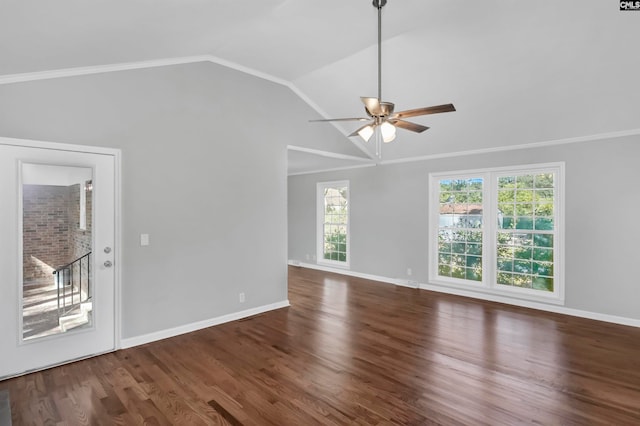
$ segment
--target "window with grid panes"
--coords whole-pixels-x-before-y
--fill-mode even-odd
[[[472,286],[475,290],[511,294],[515,293],[524,298],[562,299],[563,295],[560,279],[561,253],[561,203],[563,164],[553,164],[491,170],[469,171],[430,175],[431,182],[430,281],[438,284]]]
[[[462,280],[477,281],[482,281],[482,235],[483,213],[483,178],[473,177],[472,178],[446,179],[439,180],[438,251],[438,275]]]
[[[342,181],[338,182],[332,182],[318,183],[318,254],[317,252],[318,263],[332,264],[338,266],[346,267],[349,263],[349,185],[348,181]]]

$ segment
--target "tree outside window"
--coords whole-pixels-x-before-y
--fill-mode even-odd
[[[348,265],[349,223],[349,185],[347,181],[336,182],[318,183],[318,217],[319,223],[318,227],[319,231],[318,240],[321,242],[319,246],[318,255],[319,263],[336,264],[342,266]]]

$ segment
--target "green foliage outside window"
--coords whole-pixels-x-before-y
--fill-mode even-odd
[[[482,222],[483,180],[478,178],[468,179],[446,179],[440,181],[440,192],[439,196],[440,206],[440,227],[438,239],[438,275],[443,276],[480,282],[482,278]]]
[[[503,231],[497,233],[497,280],[498,284],[544,291],[554,291],[553,268],[554,216],[554,174],[528,174],[498,178],[498,207],[499,211],[498,224]]]
[[[331,233],[325,234],[324,251],[324,258],[327,259],[346,262],[346,233],[342,233],[337,230]]]
[[[497,178],[497,207],[496,276],[498,284],[549,292],[554,292],[554,248],[555,214],[554,209],[556,193],[554,172],[505,176]],[[439,182],[440,221],[438,239],[438,275],[447,277],[482,282],[482,264],[483,248],[482,243],[484,215],[483,208],[483,178],[478,178],[464,179],[444,179]]]
[[[343,262],[347,262],[347,250],[348,200],[347,187],[326,187],[324,190],[324,196],[323,255],[323,259]]]

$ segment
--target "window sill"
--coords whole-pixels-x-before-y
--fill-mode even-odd
[[[525,301],[564,306],[565,302],[564,298],[555,293],[545,294],[532,294],[533,290],[527,291],[516,288],[493,288],[487,287],[478,282],[477,286],[465,284],[461,284],[434,279],[431,279],[424,288],[437,287],[441,289],[459,290],[453,294],[467,295],[461,293],[473,293],[476,298],[493,301],[497,301],[509,304],[508,300],[521,301]],[[496,300],[496,298],[503,299],[505,300]],[[489,297],[482,297],[485,295]]]
[[[321,259],[323,260],[318,260],[316,263],[319,265],[325,266],[342,269],[346,269],[346,270],[350,269],[350,266],[348,262],[333,261],[327,260]]]

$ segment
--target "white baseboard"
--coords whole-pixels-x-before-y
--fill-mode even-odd
[[[237,320],[270,311],[290,306],[289,299],[279,302],[225,315],[218,317],[184,325],[139,336],[120,340],[120,349],[124,349],[176,336],[206,328]]]
[[[287,264],[294,266],[334,273],[366,279],[374,281],[379,281],[396,285],[416,288],[416,285],[410,286],[406,280],[395,279],[373,275],[371,274],[361,273],[349,270],[321,265],[304,263],[296,260],[289,260]]]
[[[290,265],[329,272],[397,285],[431,291],[483,300],[497,302],[522,307],[567,315],[640,328],[640,319],[636,319],[582,310],[555,305],[517,299],[495,295],[487,294],[482,294],[466,290],[421,283],[400,279],[396,279],[323,266],[315,264],[309,264],[293,260],[289,260]]]

